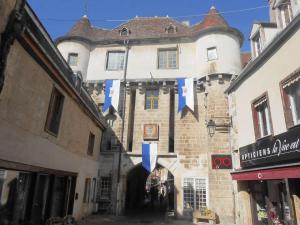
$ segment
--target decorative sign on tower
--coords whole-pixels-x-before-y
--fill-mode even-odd
[[[143,137],[144,140],[158,140],[159,138],[159,128],[158,124],[144,124],[144,128]]]

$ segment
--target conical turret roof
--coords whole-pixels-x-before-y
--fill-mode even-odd
[[[208,28],[215,27],[229,27],[229,25],[222,15],[219,12],[214,6],[212,6],[209,11],[208,13],[202,22],[194,26],[194,30],[197,31]]]

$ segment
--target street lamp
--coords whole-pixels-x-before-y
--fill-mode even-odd
[[[213,135],[214,135],[216,127],[216,123],[211,119],[207,122],[206,126],[207,125],[208,134],[209,134],[211,138]]]

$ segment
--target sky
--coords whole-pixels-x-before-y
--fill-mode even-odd
[[[27,0],[51,36],[54,40],[58,37],[67,33],[70,28],[74,25],[76,21],[86,14],[90,20],[93,26],[109,29],[116,27],[123,22],[136,16],[142,17],[155,16],[165,16],[174,17],[179,21],[189,20],[191,24],[199,23],[209,10],[211,6],[215,6],[231,26],[238,29],[244,34],[245,41],[241,51],[249,51],[250,48],[248,39],[253,22],[258,21],[268,21],[268,0]]]

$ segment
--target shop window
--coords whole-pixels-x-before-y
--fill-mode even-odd
[[[208,48],[207,51],[207,60],[209,61],[216,60],[218,59],[217,48],[215,47],[211,47],[213,48]]]
[[[90,132],[88,144],[88,149],[87,154],[92,156],[93,154],[94,145],[95,141],[95,135],[91,132]]]
[[[159,95],[159,89],[148,89],[147,91],[146,89],[145,96],[145,109],[158,109]]]
[[[291,3],[290,0],[288,0],[283,3],[283,4],[278,7],[279,11],[279,18],[282,28],[285,28],[292,20],[293,15],[292,17]]]
[[[178,67],[178,53],[177,48],[173,48],[169,49],[159,49],[158,52],[158,69],[177,69]]]
[[[46,123],[45,130],[51,134],[57,135],[58,134],[61,117],[62,113],[64,100],[64,96],[55,88],[53,88],[53,89],[49,106],[47,118]]]
[[[123,51],[110,51],[107,53],[107,57],[106,68],[108,70],[116,70],[114,71],[122,70],[124,69],[125,57],[125,52]]]
[[[207,206],[207,184],[206,179],[196,178],[184,178],[183,188],[184,194],[184,208],[187,209],[193,209],[204,210]]]
[[[69,53],[68,56],[68,61],[67,61],[70,66],[77,66],[78,60],[78,54],[76,53]]]
[[[84,193],[83,200],[84,203],[89,203],[90,199],[90,194],[91,184],[91,180],[90,178],[86,178],[85,181]]]
[[[270,135],[272,132],[271,120],[269,107],[267,95],[265,94],[259,98],[252,103],[252,107],[253,119],[255,134],[256,139],[257,139]]]
[[[281,89],[282,87],[282,92],[283,102],[285,117],[287,128],[300,124],[300,73],[298,73],[282,82]]]
[[[110,200],[111,198],[111,196],[112,180],[110,176],[106,177],[101,177],[101,181],[100,196],[101,199],[105,199]]]

